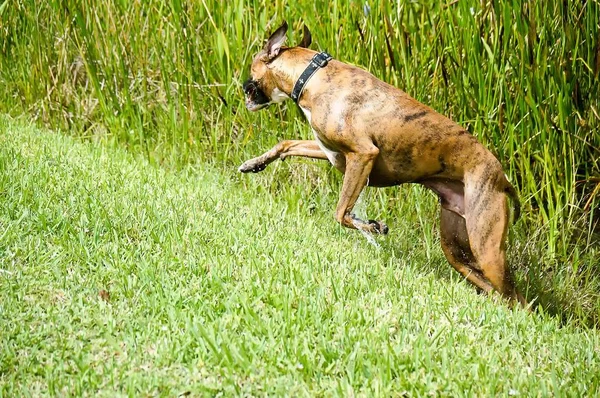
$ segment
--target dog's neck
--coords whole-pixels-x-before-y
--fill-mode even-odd
[[[291,96],[294,85],[306,68],[313,57],[318,52],[302,48],[290,48],[280,54],[271,64],[271,71],[273,74],[277,83],[278,89],[285,93],[286,95]],[[303,98],[310,96],[310,91],[308,87],[304,91]]]

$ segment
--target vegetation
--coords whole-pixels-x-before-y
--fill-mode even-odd
[[[165,169],[115,147],[77,141],[60,134],[40,131],[24,124],[0,119],[0,342],[0,396],[157,396],[198,395],[387,396],[399,395],[496,396],[594,396],[600,393],[600,332],[563,324],[554,316],[509,309],[498,296],[479,295],[448,266],[435,240],[430,220],[421,218],[428,212],[410,203],[398,204],[407,215],[393,224],[396,233],[380,240],[381,250],[367,244],[362,236],[331,222],[330,211],[336,200],[334,192],[314,192],[310,186],[293,186],[282,201],[265,188],[272,178],[266,174],[249,179],[205,165],[188,166],[179,171]]]
[[[552,2],[499,1],[407,2],[332,2],[326,13],[315,2],[226,1],[106,1],[102,2],[68,1],[11,0],[2,2],[1,52],[2,110],[19,113],[24,109],[39,119],[85,136],[108,136],[160,159],[167,157],[186,160],[198,158],[230,163],[273,143],[278,136],[296,136],[307,133],[295,123],[298,114],[292,105],[259,116],[243,111],[241,83],[253,55],[259,50],[266,35],[284,19],[291,21],[297,36],[304,22],[311,28],[317,45],[341,59],[362,66],[465,125],[498,154],[521,189],[534,218],[550,224],[549,252],[566,255],[564,215],[571,217],[580,203],[591,210],[597,204],[591,196],[600,168],[600,86],[597,79],[600,68],[600,4],[597,0]]]
[[[580,392],[598,384],[594,374],[583,375],[579,369],[597,370],[598,335],[574,328],[600,325],[600,1],[381,1],[297,1],[71,0],[0,0],[0,114],[19,116],[97,145],[43,133],[4,117],[0,125],[0,323],[0,390],[13,395],[33,378],[53,391],[82,389],[88,384],[102,392],[107,376],[131,395],[142,378],[142,391],[176,393],[174,385],[202,385],[210,393],[222,382],[226,392],[284,391],[286,386],[300,393],[367,391],[405,390],[418,396],[428,391],[449,391],[449,395],[505,393],[511,379],[516,392]],[[416,186],[366,191],[362,211],[389,224],[391,236],[378,240],[382,250],[371,248],[359,234],[337,228],[332,215],[341,177],[324,162],[295,160],[274,164],[260,175],[240,176],[234,170],[243,161],[266,150],[281,139],[311,137],[302,115],[291,102],[255,114],[245,110],[241,85],[265,37],[285,19],[290,23],[289,44],[298,43],[304,23],[312,30],[315,49],[325,49],[337,59],[359,65],[464,125],[497,155],[520,192],[524,215],[511,230],[510,262],[522,291],[542,308],[531,318],[478,296],[449,270],[439,248],[437,209],[433,196]],[[434,363],[440,369],[427,384],[416,382]],[[491,346],[495,361],[469,362]],[[383,308],[392,323],[363,318]],[[514,347],[496,347],[507,342],[489,336],[514,336]],[[99,288],[111,293],[108,305],[97,297]],[[389,340],[384,329],[392,324],[398,340]],[[27,357],[30,364],[15,371],[16,361]],[[384,368],[387,373],[369,384],[370,376]],[[158,374],[142,373],[153,360]],[[271,349],[272,355],[263,368],[258,365]],[[72,385],[68,375],[78,372],[81,376]]]

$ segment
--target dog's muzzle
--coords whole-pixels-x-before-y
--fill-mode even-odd
[[[260,89],[257,82],[249,78],[243,85],[243,89],[246,96],[245,104],[247,109],[251,111],[256,111],[265,107],[269,105],[271,101],[267,95]]]

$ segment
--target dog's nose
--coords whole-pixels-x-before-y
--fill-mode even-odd
[[[244,93],[248,95],[255,90],[255,82],[251,79],[249,79],[243,83],[243,89]]]

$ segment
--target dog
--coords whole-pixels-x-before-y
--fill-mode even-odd
[[[360,219],[351,213],[364,186],[385,187],[408,183],[419,183],[437,194],[441,206],[440,227],[442,249],[449,263],[470,282],[486,293],[496,291],[511,302],[527,306],[526,300],[516,289],[506,258],[506,241],[510,215],[507,198],[512,199],[515,222],[520,213],[519,199],[496,157],[464,128],[398,89],[378,79],[367,71],[334,59],[328,54],[310,50],[311,34],[305,25],[303,40],[295,47],[284,47],[288,26],[285,21],[269,38],[265,46],[252,60],[250,77],[243,85],[247,110],[256,111],[291,98],[299,105],[312,129],[315,140],[284,140],[260,156],[244,162],[238,169],[242,173],[262,171],[273,161],[293,156],[327,160],[343,174],[343,182],[334,217],[342,226],[377,234],[388,234],[388,227],[381,221]]]

